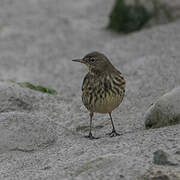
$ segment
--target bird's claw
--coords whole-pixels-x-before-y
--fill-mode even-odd
[[[114,130],[111,132],[106,134],[109,135],[111,137],[119,136],[122,135],[118,133]]]
[[[87,138],[91,140],[98,139],[100,139],[98,137],[94,137],[91,132],[90,134],[89,132],[89,135],[85,136]]]

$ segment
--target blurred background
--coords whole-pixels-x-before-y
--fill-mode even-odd
[[[89,52],[96,50],[102,51],[114,59],[114,64],[118,63],[115,54],[121,50],[121,47],[114,47],[113,40],[126,36],[136,31],[153,27],[159,24],[169,23],[178,19],[180,12],[178,15],[180,2],[178,0],[168,0],[164,1],[160,0],[85,0],[50,0],[0,0],[0,79],[21,82],[25,81],[46,86],[55,88],[61,91],[65,91],[70,88],[75,87],[72,80],[72,74],[79,78],[82,70],[80,66],[74,65],[71,61],[71,59],[80,57]],[[128,57],[123,49],[122,58],[122,63],[126,61]],[[128,47],[124,44],[125,52]]]

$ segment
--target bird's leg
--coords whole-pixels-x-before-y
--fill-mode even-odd
[[[95,139],[99,139],[95,137],[94,137],[91,132],[92,126],[92,122],[93,112],[90,112],[90,126],[89,135],[85,136],[87,138],[92,139],[90,140]]]
[[[111,132],[107,134],[111,137],[117,136],[120,136],[120,134],[116,132],[114,124],[112,118],[111,113],[109,113],[110,118],[112,125],[112,129],[113,127],[112,132]]]

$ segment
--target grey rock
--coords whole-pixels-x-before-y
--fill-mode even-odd
[[[9,151],[14,151],[31,152],[39,149],[45,147],[52,145],[56,140],[57,138],[55,127],[55,126],[51,121],[50,119],[45,116],[39,115],[34,115],[29,113],[21,112],[7,112],[5,113],[1,113],[0,116],[0,130],[1,134],[0,139],[0,153],[6,152]]]
[[[146,128],[157,128],[170,125],[179,124],[180,122],[180,87],[178,87],[167,93],[158,99],[156,103],[151,106],[147,111],[145,115],[145,124]]]
[[[144,174],[144,175],[137,179],[138,180],[180,180],[180,172],[176,171],[169,170],[152,169],[154,170],[150,170]]]
[[[153,163],[159,165],[170,165],[175,166],[179,164],[172,162],[169,160],[169,156],[168,153],[167,153],[162,150],[158,150],[154,152],[153,155]]]
[[[177,149],[175,153],[179,155],[180,155],[180,149]]]
[[[4,112],[17,111],[31,111],[35,108],[32,107],[38,102],[40,98],[39,94],[34,91],[27,88],[23,88],[16,84],[17,83],[5,82],[0,82],[0,113]]]

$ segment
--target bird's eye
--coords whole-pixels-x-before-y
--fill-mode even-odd
[[[90,58],[90,62],[93,63],[95,62],[95,58],[91,57],[93,58]]]

